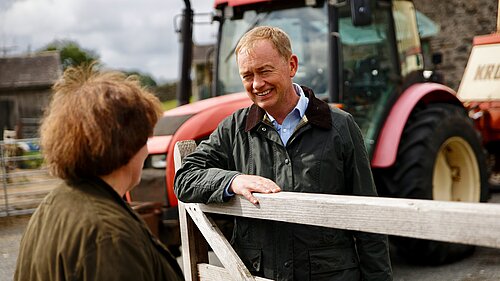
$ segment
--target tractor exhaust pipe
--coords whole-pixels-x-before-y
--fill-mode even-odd
[[[193,43],[192,39],[193,23],[193,11],[189,0],[184,0],[185,6],[186,6],[183,12],[180,34],[181,51],[180,76],[176,94],[177,98],[177,102],[178,106],[183,105],[188,103],[192,92],[190,72],[191,72],[192,56]]]

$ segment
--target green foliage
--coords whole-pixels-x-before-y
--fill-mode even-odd
[[[95,61],[99,61],[99,55],[95,51],[82,48],[76,41],[68,40],[55,40],[40,50],[43,51],[60,51],[61,60],[63,65],[63,69],[72,66],[76,66],[84,64],[89,64]]]
[[[167,101],[174,100],[176,99],[176,95],[177,83],[175,82],[170,82],[172,83],[167,83],[160,85],[156,87],[155,92],[156,95],[162,102]]]
[[[29,159],[25,160],[22,160],[19,164],[19,168],[24,169],[39,169],[42,165],[44,161],[43,157],[39,151],[33,151],[31,152],[25,152],[21,155],[24,156],[29,156]]]

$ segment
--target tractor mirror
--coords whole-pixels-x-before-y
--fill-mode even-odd
[[[354,26],[363,26],[370,25],[371,23],[371,15],[370,0],[351,0],[350,2],[351,6],[352,22]]]

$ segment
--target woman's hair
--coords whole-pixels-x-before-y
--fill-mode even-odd
[[[86,66],[67,68],[62,77],[53,87],[54,93],[50,104],[45,113],[40,129],[42,151],[50,171],[54,175],[66,180],[106,175],[126,164],[146,143],[148,137],[152,135],[153,129],[162,112],[159,100],[152,94],[140,86],[138,80],[134,77],[127,77],[122,73],[114,71],[106,72],[99,72],[96,68],[94,63]]]
[[[263,40],[269,40],[274,47],[285,61],[289,60],[292,54],[292,50],[290,40],[287,34],[282,30],[280,28],[268,26],[260,26],[252,29],[243,35],[243,36],[239,41],[235,49],[236,59],[241,51],[246,51],[251,50],[254,46],[256,42]]]

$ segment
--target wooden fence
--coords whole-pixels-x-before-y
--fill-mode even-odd
[[[39,138],[34,138],[30,139],[7,139],[4,141],[0,141],[0,217],[8,216],[32,214],[43,199],[60,181],[60,180],[49,175],[48,169],[43,164],[43,158],[39,148]]]
[[[184,273],[187,280],[270,280],[252,276],[212,219],[204,213],[213,213],[319,226],[425,239],[482,246],[500,248],[500,204],[452,202],[410,199],[381,198],[285,192],[274,194],[253,194],[259,201],[259,206],[255,206],[238,195],[227,203],[217,204],[179,203],[181,233]],[[180,167],[181,160],[196,148],[194,141],[177,142],[174,153],[176,170]],[[208,265],[208,243],[221,262],[224,268]]]

